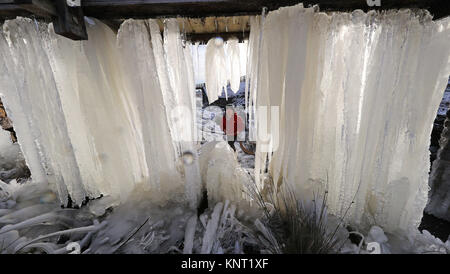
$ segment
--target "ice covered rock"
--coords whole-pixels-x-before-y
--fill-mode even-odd
[[[377,226],[373,226],[370,230],[367,237],[366,238],[367,241],[372,241],[380,243],[380,244],[385,243],[389,240],[388,239],[384,233],[383,229]]]
[[[236,155],[229,145],[225,141],[219,142],[211,142],[205,145],[201,149],[199,159],[202,181],[207,191],[209,204],[213,204],[227,200],[237,205],[246,204],[246,187],[252,182],[251,177],[239,164],[237,160]]]
[[[18,178],[22,176],[27,168],[22,154],[18,143],[12,143],[10,132],[0,129],[0,180],[8,181],[14,178]]]

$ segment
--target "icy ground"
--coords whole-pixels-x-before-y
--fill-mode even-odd
[[[198,213],[188,209],[187,205],[173,204],[155,205],[148,199],[143,199],[146,195],[144,190],[136,189],[126,203],[117,206],[106,197],[91,201],[80,209],[61,208],[55,195],[42,184],[26,183],[21,185],[13,181],[8,184],[1,183],[0,224],[0,253],[212,253],[231,253],[235,254],[264,252],[264,246],[254,238],[264,233],[264,229],[254,225],[258,213],[238,209],[228,202],[218,203],[208,208],[198,217]],[[426,231],[413,237],[399,237],[384,233],[380,227],[372,227],[369,232],[363,233],[352,232],[360,244],[354,244],[349,239],[349,232],[341,227],[337,234],[341,242],[345,241],[338,253],[372,253],[373,242],[379,243],[380,253],[450,253],[450,241],[444,243],[434,237]],[[336,227],[338,220],[330,216],[328,223],[330,232]]]

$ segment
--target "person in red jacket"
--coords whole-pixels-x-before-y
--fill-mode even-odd
[[[224,133],[227,137],[227,139],[228,143],[233,150],[236,151],[236,149],[234,145],[234,143],[237,139],[238,133],[239,133],[246,128],[242,119],[234,110],[233,106],[231,105],[227,105],[226,108],[226,114],[222,119],[221,127]]]

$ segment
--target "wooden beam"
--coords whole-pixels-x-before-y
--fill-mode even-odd
[[[406,8],[421,9],[428,9],[435,17],[435,19],[445,17],[450,15],[450,0],[381,0],[381,7],[369,6],[366,0],[84,0],[82,3],[84,12],[88,16],[99,18],[113,19],[124,18],[147,18],[180,16],[191,17],[223,16],[260,14],[264,6],[269,10],[274,10],[284,6],[291,6],[302,2],[305,6],[318,5],[322,11],[349,11],[360,9],[367,11],[372,9],[381,10]]]
[[[260,14],[264,6],[269,10],[273,10],[280,7],[293,5],[303,2],[305,6],[319,5],[321,11],[349,11],[360,9],[367,11],[373,9],[377,10],[400,9],[400,8],[427,9],[437,19],[450,15],[450,0],[381,0],[381,7],[374,6],[369,7],[366,0],[82,0],[82,9],[85,15],[101,19],[149,18],[182,16],[187,17],[225,16],[238,15],[247,15]],[[31,13],[21,7],[11,4],[15,1],[9,0],[0,0],[0,18],[8,18]]]
[[[4,3],[5,4],[0,3],[0,22],[7,19],[12,19],[18,16],[27,17],[29,17],[33,15],[32,13],[24,9],[23,9],[16,5],[12,4],[8,4]]]
[[[211,38],[216,37],[220,37],[224,39],[224,40],[228,40],[230,38],[234,37],[238,38],[240,42],[249,38],[249,32],[247,31],[245,32],[232,32],[212,33],[186,33],[186,40],[193,42],[198,42],[207,43]]]
[[[49,18],[57,15],[57,13],[53,3],[49,0],[14,0],[14,4],[27,11],[30,12],[36,16]]]

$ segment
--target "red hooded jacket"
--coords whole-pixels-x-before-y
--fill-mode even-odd
[[[240,131],[244,130],[244,124],[242,118],[235,113],[234,114],[234,119],[227,119],[226,115],[224,115],[222,119],[222,123],[221,127],[225,134],[229,136],[237,136]],[[228,128],[227,125],[232,125],[232,126]]]

